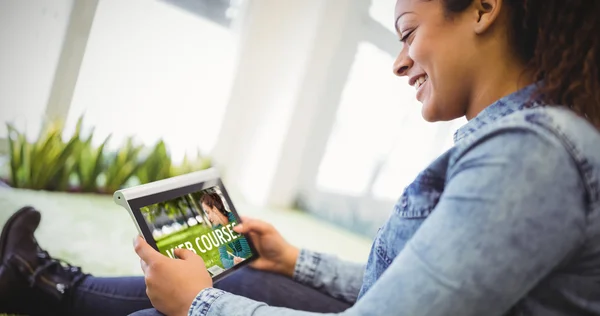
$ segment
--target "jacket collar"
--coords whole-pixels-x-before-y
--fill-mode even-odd
[[[474,118],[455,132],[454,137],[454,142],[455,144],[466,137],[471,135],[480,129],[484,126],[513,113],[519,111],[539,105],[538,99],[533,97],[536,89],[536,84],[532,84],[524,88],[502,98],[487,107]]]

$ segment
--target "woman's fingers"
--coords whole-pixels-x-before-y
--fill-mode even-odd
[[[271,225],[263,221],[247,217],[243,217],[241,223],[237,225],[233,228],[237,233],[246,234],[251,233],[255,233],[261,235],[269,232],[273,229]]]
[[[148,265],[143,261],[145,260],[140,259],[140,265],[142,270],[145,275],[147,270],[148,269]]]

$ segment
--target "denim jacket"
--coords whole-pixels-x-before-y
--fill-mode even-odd
[[[403,192],[386,223],[378,230],[366,267],[341,261],[331,256],[302,250],[296,265],[295,280],[355,305],[339,315],[355,316],[362,315],[477,315],[600,315],[600,133],[586,121],[564,107],[543,105],[532,98],[533,85],[496,101],[455,133],[455,146],[432,163]],[[274,307],[210,287],[200,292],[189,311],[192,316],[272,316],[301,316],[315,314]]]

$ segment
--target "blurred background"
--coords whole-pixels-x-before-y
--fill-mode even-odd
[[[293,244],[336,253],[350,260],[365,261],[376,229],[382,225],[402,191],[422,168],[451,146],[453,133],[463,122],[425,123],[420,114],[421,108],[406,78],[394,77],[391,64],[401,47],[393,27],[395,0],[0,0],[0,179],[0,224],[22,205],[34,205],[44,213],[37,237],[45,248],[94,272],[118,275],[140,272],[130,244],[136,230],[125,211],[112,203],[111,194],[117,189],[211,167],[219,168],[238,212],[271,221]]]

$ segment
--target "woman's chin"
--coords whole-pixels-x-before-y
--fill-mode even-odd
[[[422,104],[422,109],[421,113],[424,120],[428,122],[435,122],[439,120],[436,114],[435,108],[427,101],[429,100],[425,100]]]
[[[424,120],[431,123],[436,122],[442,122],[451,121],[459,118],[464,116],[463,112],[458,112],[444,111],[449,108],[446,104],[436,106],[433,102],[424,102],[421,113]]]

